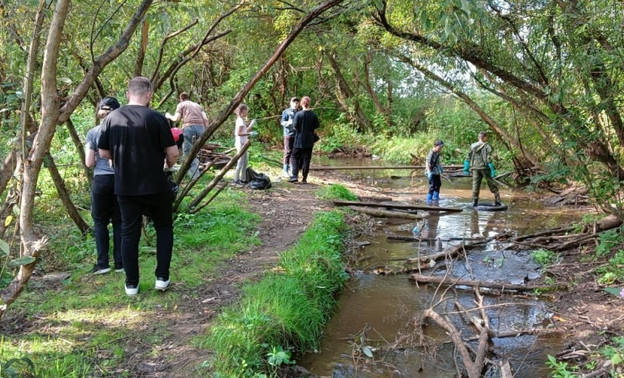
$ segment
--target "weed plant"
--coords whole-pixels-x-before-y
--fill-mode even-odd
[[[323,187],[316,192],[316,197],[327,200],[340,200],[357,201],[359,198],[354,194],[348,190],[345,186],[338,184],[331,184],[331,185]]]
[[[293,350],[300,351],[317,346],[322,329],[329,317],[336,302],[335,295],[347,278],[341,255],[344,249],[343,238],[346,228],[342,214],[337,211],[316,214],[316,219],[294,247],[283,253],[278,264],[278,270],[268,274],[261,281],[244,286],[242,301],[225,310],[219,317],[209,336],[198,339],[198,344],[214,348],[216,355],[212,364],[217,376],[251,377],[260,372],[269,373],[277,368],[276,363],[284,364],[291,363],[286,353],[279,353],[280,358],[275,358],[276,352]]]

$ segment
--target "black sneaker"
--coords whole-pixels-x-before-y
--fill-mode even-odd
[[[120,272],[124,272],[124,269],[122,264],[115,264],[115,272],[120,273]]]
[[[91,272],[92,274],[96,275],[103,274],[107,273],[111,271],[111,268],[109,267],[104,268],[97,265],[95,265]]]

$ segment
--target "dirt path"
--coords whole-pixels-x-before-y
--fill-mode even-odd
[[[185,299],[175,312],[163,312],[158,315],[168,319],[168,336],[158,348],[166,352],[145,360],[145,354],[139,364],[127,367],[134,373],[143,376],[165,377],[178,376],[197,376],[197,368],[211,357],[206,351],[193,346],[190,340],[197,335],[205,333],[222,307],[236,301],[239,296],[239,287],[241,283],[258,278],[276,265],[280,253],[292,246],[312,221],[316,212],[330,209],[331,205],[315,197],[315,193],[323,184],[319,182],[305,185],[277,182],[270,191],[258,191],[242,188],[247,193],[251,210],[262,217],[263,221],[259,228],[259,237],[263,244],[236,256],[219,268],[218,278],[209,282],[198,290],[182,294]],[[138,360],[130,358],[129,363]]]

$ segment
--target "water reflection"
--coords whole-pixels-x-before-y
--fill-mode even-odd
[[[419,346],[415,322],[428,307],[440,300],[443,291],[427,285],[415,286],[410,284],[405,274],[380,276],[373,273],[378,267],[390,270],[404,268],[408,259],[436,252],[460,243],[462,239],[487,238],[502,234],[519,235],[559,226],[580,218],[582,214],[542,207],[525,193],[501,191],[503,202],[509,205],[508,211],[475,211],[469,205],[471,201],[471,184],[468,178],[444,181],[439,206],[465,208],[462,213],[442,214],[437,212],[425,213],[423,221],[395,224],[383,223],[375,236],[366,238],[371,244],[363,250],[356,268],[360,270],[348,283],[339,300],[339,308],[326,327],[319,353],[311,353],[298,359],[298,363],[315,374],[338,377],[450,377],[456,375],[454,364],[454,348],[441,328],[434,326],[426,327],[426,334],[436,345],[429,348]],[[478,249],[471,249],[466,258],[450,264],[438,263],[432,274],[444,275],[448,270],[452,276],[494,282],[522,283],[540,276],[539,266],[532,261],[529,251],[513,251],[504,243],[493,241]],[[487,295],[485,301],[492,330],[502,333],[520,329],[547,326],[550,315],[544,302],[525,296],[505,295]],[[546,376],[544,364],[547,355],[559,349],[562,340],[555,338],[539,341],[533,336],[493,339],[494,352],[498,356],[509,357],[516,377]],[[351,178],[372,184],[380,195],[392,197],[396,201],[412,202],[424,199],[426,188],[425,177],[409,177],[409,171],[348,171]],[[444,294],[453,300],[444,301],[435,309],[448,315],[466,338],[474,335],[474,330],[456,315],[455,300],[469,308],[475,307],[472,290],[456,290]],[[388,235],[412,237],[414,228],[418,230],[416,234],[421,240],[400,243],[387,240]],[[378,348],[372,359],[362,353],[362,346]],[[340,165],[364,165],[364,161],[340,161]],[[397,348],[387,348],[395,342]]]

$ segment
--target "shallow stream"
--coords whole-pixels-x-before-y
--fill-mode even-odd
[[[443,329],[430,322],[421,332],[414,326],[425,309],[445,298],[435,309],[440,314],[448,317],[461,332],[464,339],[479,335],[458,313],[455,300],[468,309],[476,308],[473,288],[436,289],[436,285],[416,285],[408,281],[408,274],[385,275],[378,273],[402,269],[408,259],[436,252],[458,244],[462,238],[472,239],[503,234],[524,235],[560,226],[580,219],[582,215],[571,210],[541,207],[536,196],[501,188],[502,201],[509,206],[507,211],[490,212],[473,210],[471,206],[471,178],[443,179],[439,207],[463,207],[463,212],[446,214],[417,212],[427,216],[421,221],[390,221],[379,218],[375,235],[361,238],[362,244],[371,243],[361,247],[355,273],[340,295],[338,309],[326,327],[319,351],[302,356],[297,363],[316,375],[338,377],[457,377],[455,348]],[[433,269],[423,270],[423,274],[444,275],[447,271],[456,278],[515,284],[529,283],[541,276],[540,266],[533,261],[530,250],[513,250],[505,243],[493,241],[468,252],[468,259],[458,259],[452,263],[438,262]],[[549,328],[552,314],[548,309],[548,296],[536,296],[529,292],[500,295],[496,293],[484,294],[484,303],[492,330],[499,334],[534,328]],[[521,336],[493,338],[493,354],[497,360],[508,360],[515,377],[548,376],[545,363],[547,356],[561,350],[562,340],[558,337]],[[410,178],[408,170],[358,170],[345,172],[355,181],[363,182],[378,192],[378,196],[411,203],[426,196],[427,182],[422,174]],[[375,162],[357,160],[315,161],[323,165],[367,165]],[[422,241],[406,242],[387,240],[388,235],[422,237]],[[484,182],[481,191],[481,201],[492,201],[493,197]],[[501,376],[497,369],[489,369],[487,376]],[[421,335],[430,346],[425,348],[420,345]],[[477,341],[471,345],[476,349]]]

